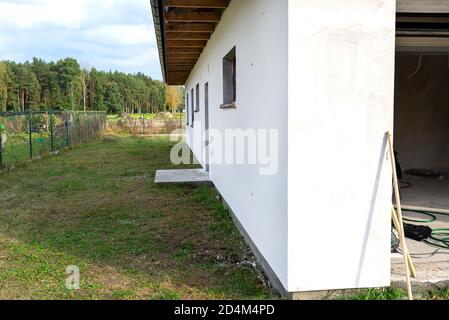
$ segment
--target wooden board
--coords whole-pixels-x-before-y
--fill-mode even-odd
[[[397,12],[400,13],[449,13],[449,1],[445,0],[397,0]]]

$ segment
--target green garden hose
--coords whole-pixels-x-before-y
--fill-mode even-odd
[[[409,218],[403,217],[403,220],[408,222],[423,223],[432,223],[436,221],[437,221],[437,219],[436,215],[426,211],[412,210],[401,209],[404,212],[416,213],[429,217],[429,219],[424,219],[420,220]]]
[[[448,247],[449,249],[449,229],[445,228],[447,229],[433,229],[432,234],[430,238],[431,240],[437,242],[435,243],[429,241],[426,241],[426,242],[438,247],[447,249]]]
[[[449,249],[449,228],[439,228],[435,229],[432,229],[431,237],[427,240],[424,241],[431,245],[436,247],[445,249]],[[429,219],[415,219],[411,218],[403,217],[403,220],[408,222],[423,223],[432,223],[438,220],[437,215],[449,216],[449,214],[429,211],[404,209],[401,211],[406,212],[415,213],[423,215]]]

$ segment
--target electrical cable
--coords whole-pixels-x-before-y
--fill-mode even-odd
[[[404,181],[400,181],[400,189],[407,189],[412,187],[412,184],[410,182]]]
[[[447,248],[435,248],[435,250],[434,252],[426,253],[413,253],[410,255],[414,258],[419,259],[426,259],[434,257],[435,255],[444,254],[449,254],[449,252],[448,251],[444,251],[442,250]],[[397,252],[401,254],[403,254],[403,251],[399,249],[397,249]]]
[[[416,68],[413,72],[413,73],[409,75],[408,79],[412,79],[420,70],[423,64],[424,55],[420,55],[418,60],[418,64]]]
[[[441,175],[431,170],[425,169],[411,169],[405,172],[408,174],[414,176],[429,178],[436,178],[440,176]]]

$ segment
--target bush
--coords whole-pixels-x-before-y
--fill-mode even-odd
[[[160,112],[162,113],[158,113],[154,118],[156,120],[171,120],[175,117],[174,116],[172,113],[168,112]]]
[[[1,141],[0,148],[3,148],[5,145],[7,141],[6,131],[5,127],[1,122],[0,124],[0,133]]]

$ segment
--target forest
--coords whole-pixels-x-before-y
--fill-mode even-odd
[[[173,111],[182,104],[182,93],[180,88],[167,88],[165,84],[142,73],[132,74],[127,74],[120,72],[106,72],[93,69],[82,68],[77,60],[70,58],[62,59],[56,62],[47,62],[41,59],[35,58],[30,62],[20,63],[8,61],[0,61],[0,112],[11,111],[21,112],[25,111],[54,110],[83,111],[105,111],[111,114],[132,113],[156,113],[166,111]]]

